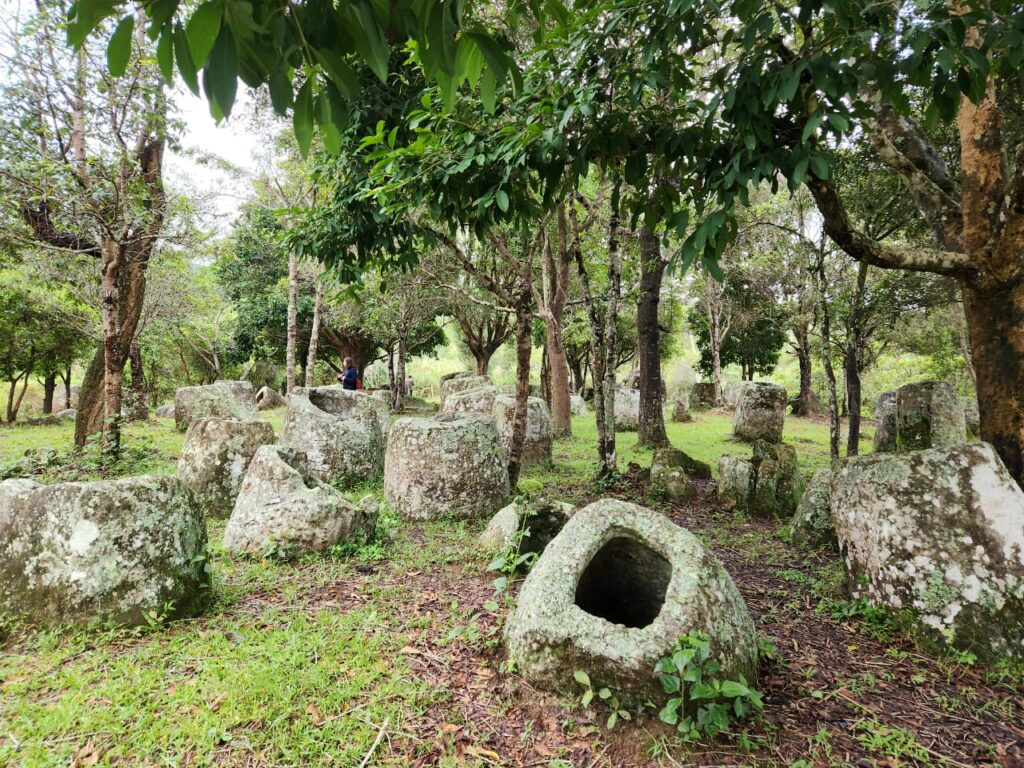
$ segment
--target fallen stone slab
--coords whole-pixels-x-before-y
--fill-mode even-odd
[[[753,676],[757,661],[756,632],[745,604],[728,573],[694,535],[659,514],[627,502],[607,499],[594,502],[576,513],[549,544],[526,577],[513,612],[506,625],[507,654],[521,676],[534,687],[561,692],[575,690],[574,672],[584,670],[597,688],[607,686],[623,701],[660,700],[665,695],[653,671],[658,661],[672,652],[680,636],[696,631],[705,632],[725,677]]]
[[[230,514],[251,460],[259,448],[274,441],[273,428],[267,422],[211,418],[193,420],[187,431],[178,461],[177,474],[190,488],[208,518],[224,518]]]
[[[98,619],[131,626],[151,623],[153,616],[169,618],[195,616],[205,608],[210,598],[205,517],[185,484],[174,476],[143,476],[124,479],[42,485],[21,478],[0,483],[0,612],[35,623],[76,622]]]
[[[470,518],[491,515],[507,502],[510,492],[505,451],[501,446],[493,418],[479,414],[440,413],[431,418],[405,417],[396,421],[388,435],[384,471],[385,495],[390,505],[403,516],[412,519],[431,519],[443,517]]]

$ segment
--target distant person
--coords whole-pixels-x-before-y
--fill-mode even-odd
[[[359,379],[357,368],[354,365],[351,357],[345,357],[343,363],[344,369],[337,377],[345,390],[356,390],[360,388],[361,383]]]
[[[405,395],[412,396],[413,392],[414,384],[412,376],[406,378],[405,387]]]

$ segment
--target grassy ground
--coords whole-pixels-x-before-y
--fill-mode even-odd
[[[820,765],[1017,765],[1024,754],[1023,704],[1019,669],[978,667],[969,657],[937,657],[923,651],[879,613],[842,599],[840,566],[834,554],[789,546],[775,523],[720,510],[703,483],[698,500],[675,505],[649,498],[633,472],[617,486],[600,492],[591,482],[593,427],[588,419],[574,419],[575,438],[556,443],[556,468],[526,473],[552,495],[580,503],[608,494],[648,504],[699,534],[725,563],[748,603],[760,633],[778,648],[758,679],[766,709],[746,727],[703,747],[689,747],[649,712],[608,730],[602,703],[582,708],[575,690],[544,696],[503,667],[501,630],[516,588],[496,597],[475,539],[484,521],[410,524],[385,515],[382,542],[289,563],[232,558],[221,549],[224,521],[210,523],[215,572],[215,606],[202,618],[132,631],[98,628],[16,629],[0,649],[0,765],[7,766],[481,766],[599,766],[755,764],[808,768]],[[746,453],[747,448],[728,442],[728,416],[709,414],[692,424],[669,426],[672,442],[713,465],[724,452]],[[146,470],[172,472],[182,437],[167,420],[129,428],[130,440]],[[66,448],[71,427],[37,427],[0,431],[0,463],[19,456],[29,447]],[[827,461],[826,425],[791,418],[786,427],[807,473]],[[635,434],[620,438],[620,462],[649,465],[649,455],[634,448]],[[42,473],[50,481],[71,472],[53,466]]]

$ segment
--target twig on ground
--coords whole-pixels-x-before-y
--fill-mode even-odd
[[[358,768],[366,768],[374,753],[379,746],[386,733],[386,730],[390,722],[390,717],[386,717],[384,721],[379,727],[377,736],[362,760]]]

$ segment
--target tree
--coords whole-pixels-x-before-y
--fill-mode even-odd
[[[640,296],[637,313],[637,329],[640,383],[638,443],[649,447],[663,447],[669,445],[664,423],[663,382],[661,370],[659,307],[664,273],[667,266],[667,260],[662,257],[659,237],[646,225],[639,232],[641,274],[640,285]]]
[[[103,430],[106,454],[116,458],[119,448],[123,369],[129,357],[144,302],[146,273],[153,250],[164,228],[166,201],[162,179],[163,153],[166,141],[166,98],[143,27],[118,35],[118,48],[101,67],[102,51],[89,45],[72,52],[54,40],[62,31],[59,8],[44,2],[31,22],[11,32],[8,66],[13,75],[2,89],[5,106],[0,124],[0,163],[5,167],[5,223],[18,228],[21,237],[51,251],[55,258],[90,257],[98,264],[101,288],[102,340],[83,381],[76,427],[76,444],[82,445],[89,434]],[[124,78],[106,76],[107,64]]]

